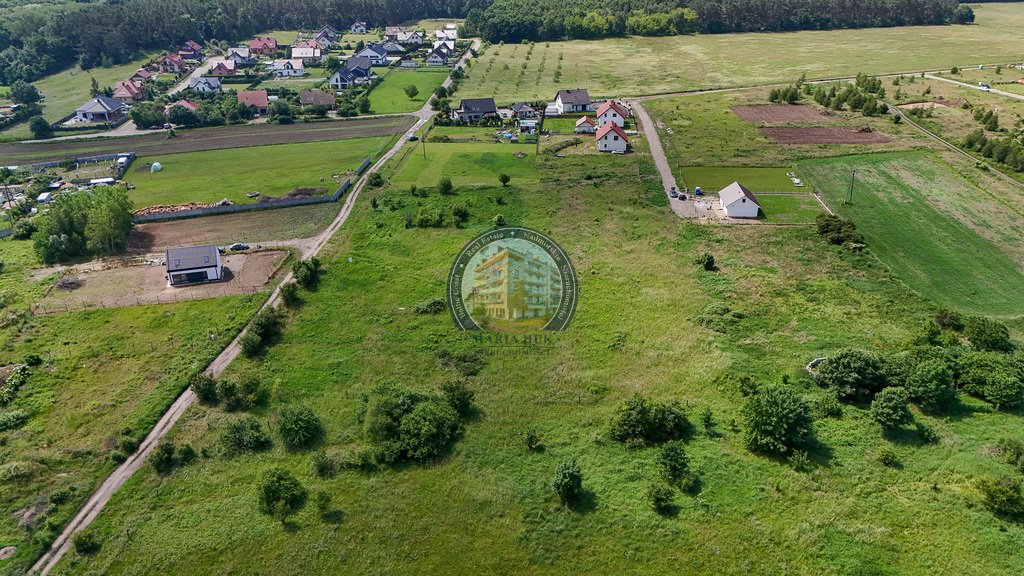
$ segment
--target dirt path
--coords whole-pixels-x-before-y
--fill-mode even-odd
[[[657,169],[661,176],[665,193],[672,209],[678,216],[685,218],[697,218],[697,211],[693,198],[689,196],[686,201],[676,198],[672,198],[669,194],[670,189],[678,186],[662,147],[656,126],[639,100],[628,100],[636,118],[639,122],[646,138]]]
[[[109,501],[111,497],[143,464],[153,449],[197,399],[191,389],[186,389],[175,401],[146,437],[135,452],[113,472],[90,497],[51,545],[49,550],[34,564],[30,572],[44,576],[53,569],[70,548],[73,535],[89,526]],[[404,132],[403,136],[360,177],[351,190],[339,214],[327,229],[300,246],[306,258],[320,251],[328,241],[346,221],[367,181],[368,175],[378,170],[405,146],[409,138],[433,116],[429,102],[412,115],[416,118],[415,123]],[[221,352],[207,368],[206,373],[218,378],[224,371],[241,353],[239,342],[246,328]],[[280,299],[280,287],[292,279],[290,271],[263,305],[263,309],[276,305]],[[481,41],[474,39],[473,48],[478,49]],[[459,61],[461,65],[468,59],[468,55]],[[450,83],[450,76],[443,85]]]
[[[988,92],[1019,100],[1024,100],[1024,95],[1017,94],[993,88],[989,88],[988,90],[984,90],[979,86],[939,76],[929,73],[924,76],[928,79],[946,82],[970,89]]]

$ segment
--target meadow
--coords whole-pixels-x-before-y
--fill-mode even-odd
[[[762,383],[785,381],[811,401],[825,396],[802,371],[807,360],[849,345],[884,351],[906,343],[933,308],[900,283],[870,253],[856,254],[824,242],[810,227],[706,226],[681,220],[664,207],[663,194],[646,155],[530,157],[535,175],[500,189],[490,151],[458,144],[429,144],[427,152],[473,164],[453,197],[412,195],[404,184],[419,177],[418,148],[387,168],[392,186],[363,192],[378,202],[361,201],[322,255],[327,269],[317,291],[303,293],[304,305],[289,314],[284,335],[260,360],[237,360],[228,375],[255,374],[273,390],[270,406],[255,411],[261,421],[276,423],[283,405],[310,405],[327,427],[320,448],[337,455],[365,445],[356,415],[361,395],[382,383],[398,383],[424,392],[460,376],[436,361],[438,350],[466,350],[467,343],[446,314],[416,314],[414,305],[443,295],[448,269],[462,246],[503,214],[509,224],[530,226],[553,237],[570,254],[580,279],[580,303],[569,331],[556,335],[552,354],[527,358],[487,356],[478,375],[468,377],[478,410],[449,454],[436,460],[320,479],[313,474],[311,453],[275,447],[257,454],[218,456],[217,436],[232,416],[212,407],[194,406],[172,434],[211,455],[160,477],[147,465],[119,491],[91,529],[103,545],[97,555],[68,554],[57,574],[264,573],[286,574],[477,573],[823,574],[1016,575],[1024,564],[1024,525],[999,521],[981,507],[970,479],[1005,469],[989,452],[996,439],[1019,433],[1020,414],[995,413],[970,398],[958,418],[920,416],[943,438],[934,445],[886,440],[861,407],[845,406],[842,418],[817,420],[811,472],[800,473],[779,461],[752,454],[743,447],[738,374]],[[643,493],[657,475],[652,448],[627,449],[607,436],[614,407],[635,393],[682,401],[692,420],[703,407],[713,410],[714,431],[693,433],[686,450],[702,482],[697,496],[678,495],[676,515],[655,515]],[[285,526],[256,512],[257,481],[271,467],[285,467],[311,489],[332,494],[335,513],[322,518],[311,503]],[[588,495],[585,505],[573,511],[559,505],[547,484],[558,462],[577,460]],[[467,207],[471,217],[462,227],[405,228],[403,215],[420,210],[448,212],[455,202]],[[711,303],[744,313],[714,331],[698,320]],[[721,270],[705,273],[693,261],[704,251],[714,254]],[[545,449],[531,454],[521,439],[527,429],[536,429]],[[887,468],[876,460],[882,449],[897,453],[902,467]]]
[[[226,198],[236,203],[258,202],[263,197],[282,197],[296,188],[324,188],[324,193],[331,194],[338,186],[333,176],[338,174],[343,181],[347,171],[357,169],[364,158],[377,156],[390,142],[392,138],[376,137],[309,143],[262,146],[242,149],[230,149],[162,155],[144,156],[135,159],[124,179],[137,188],[129,193],[137,208],[162,204],[180,204],[190,202],[213,202]],[[156,173],[150,172],[145,164],[159,161],[164,169]],[[260,191],[261,197],[247,198],[247,193]]]
[[[55,534],[117,464],[117,454],[132,450],[186,385],[189,375],[205,366],[234,337],[265,297],[265,293],[253,295],[167,305],[94,310],[28,318],[3,332],[0,366],[21,362],[29,354],[37,354],[43,363],[30,369],[33,373],[7,409],[22,409],[31,416],[23,427],[1,433],[0,464],[24,468],[28,473],[0,481],[0,545],[19,547],[14,558],[0,565],[0,574],[23,574]]]
[[[417,70],[409,71],[398,68],[392,68],[383,77],[381,83],[372,90],[369,97],[372,114],[387,114],[413,112],[419,110],[426,101],[433,96],[433,92],[447,77],[448,69],[439,70]],[[416,87],[419,93],[414,97],[410,99],[404,90],[410,85]]]
[[[1019,240],[1023,225],[1020,214],[1006,211],[969,180],[959,176],[941,161],[931,156],[916,153],[866,155],[800,162],[800,171],[838,214],[853,220],[864,235],[871,250],[905,282],[924,297],[938,304],[980,314],[1019,319],[1024,301],[1024,264],[1021,260]],[[853,169],[857,172],[852,204],[845,205]]]
[[[442,176],[448,176],[456,186],[468,185],[472,186],[497,184],[500,173],[511,175],[512,183],[537,182],[538,176],[535,166],[535,147],[527,145],[472,143],[452,143],[448,144],[420,141],[408,155],[407,161],[390,180],[396,187],[414,184],[420,187],[435,188]],[[518,157],[516,153],[523,153],[524,157]],[[427,149],[424,156],[423,146]]]
[[[805,188],[796,187],[786,174],[793,169],[784,168],[732,167],[694,167],[684,168],[678,176],[681,183],[691,188],[701,186],[703,191],[716,192],[735,181],[739,182],[753,192],[811,192]]]
[[[1015,32],[1024,24],[1024,6],[1014,3],[975,5],[976,24],[968,26],[944,26],[877,29],[683,36],[654,38],[632,37],[601,40],[537,43],[528,57],[529,45],[492,45],[474,64],[460,94],[465,97],[494,97],[500,105],[522,100],[553,100],[557,89],[586,86],[594,97],[621,97],[725,87],[748,86],[792,81],[804,74],[813,79],[852,76],[859,72],[877,74],[965,67],[1020,60]],[[607,62],[629,62],[623,67],[607,66]]]
[[[757,199],[761,207],[764,220],[769,223],[776,224],[813,224],[817,216],[825,211],[816,198],[809,194],[791,193],[787,194],[758,194]]]

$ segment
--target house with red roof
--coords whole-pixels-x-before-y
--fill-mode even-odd
[[[612,122],[621,128],[625,126],[625,120],[628,114],[626,109],[613,100],[606,100],[598,109],[596,114],[598,126],[602,126],[608,122]]]
[[[130,80],[124,80],[118,82],[115,86],[112,95],[113,98],[125,103],[130,103],[139,101],[145,99],[145,92],[141,86]]]
[[[203,46],[192,40],[188,40],[178,49],[178,55],[185,60],[194,61],[202,61],[204,57],[203,52]]]
[[[622,128],[612,122],[607,122],[597,130],[596,137],[598,151],[616,153],[625,153],[629,144],[628,138]]]
[[[164,111],[165,116],[168,116],[172,108],[180,106],[192,111],[193,112],[197,111],[198,107],[197,104],[193,102],[186,99],[182,99],[165,106]]]
[[[271,37],[256,37],[248,43],[251,55],[260,55],[275,56],[277,52],[278,48],[276,39]]]
[[[574,133],[581,134],[585,133],[588,134],[592,134],[596,132],[596,127],[594,121],[588,116],[583,116],[576,121]]]
[[[185,70],[186,65],[183,59],[176,53],[167,53],[159,58],[157,61],[157,65],[160,71],[160,72],[177,74]]]
[[[254,113],[261,114],[266,114],[269,107],[269,100],[267,90],[244,90],[237,93],[237,101],[244,106],[250,108]]]
[[[236,62],[232,60],[217,60],[209,69],[206,75],[216,77],[231,76],[237,74],[236,66]]]
[[[149,81],[153,79],[152,73],[148,70],[144,68],[140,68],[128,79],[139,84]]]

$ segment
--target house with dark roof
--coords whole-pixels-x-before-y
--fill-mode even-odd
[[[203,52],[203,46],[192,40],[188,40],[178,49],[178,54],[182,59],[190,61],[202,61],[204,57]]]
[[[247,43],[251,54],[256,55],[263,55],[272,56],[276,55],[278,47],[276,39],[271,37],[257,37]]]
[[[361,51],[355,54],[355,57],[360,57],[367,58],[373,66],[383,66],[388,64],[387,51],[382,44],[369,44]]]
[[[346,68],[341,68],[328,78],[328,85],[335,90],[340,90],[353,87],[365,80],[364,76],[357,75],[353,71]]]
[[[189,79],[189,89],[201,93],[214,93],[221,92],[222,88],[220,77],[194,77]]]
[[[398,54],[406,52],[406,48],[400,44],[392,41],[388,41],[382,45],[386,52],[390,54]]]
[[[355,34],[367,34],[367,23],[363,21],[355,21],[350,27],[350,33]]]
[[[625,153],[629,145],[629,140],[623,129],[612,122],[607,122],[597,130],[596,138],[598,152]]]
[[[556,95],[554,107],[558,114],[593,111],[588,90],[583,88],[559,90]]]
[[[223,278],[223,268],[218,247],[213,245],[170,248],[165,251],[166,272],[168,281],[170,286],[177,286],[218,281]]]
[[[371,61],[367,57],[352,56],[345,61],[345,69],[349,70],[358,77],[369,78],[372,73]]]
[[[389,40],[398,41],[399,34],[407,34],[405,28],[401,26],[385,26],[384,37]]]
[[[738,218],[757,218],[761,207],[753,193],[738,182],[734,182],[719,192],[719,200],[720,206],[725,212],[727,217]]]
[[[625,127],[625,120],[628,114],[626,109],[613,100],[606,100],[598,109],[596,113],[597,121],[598,126],[602,126],[608,122],[612,122],[621,127]]]
[[[177,74],[185,70],[186,65],[183,59],[176,53],[168,53],[158,58],[157,63],[160,72]]]
[[[534,108],[522,102],[512,104],[510,108],[514,116],[518,118],[533,118],[538,116],[537,112]]]
[[[442,50],[437,47],[430,52],[425,60],[426,65],[431,66],[447,66],[449,63],[448,55]]]
[[[337,42],[339,38],[339,32],[332,26],[328,25],[324,25],[314,36],[314,38],[321,36],[330,40],[331,43]]]
[[[127,112],[129,106],[118,100],[104,96],[97,96],[76,109],[75,116],[79,121],[88,122],[107,122],[119,119]]]
[[[332,110],[336,108],[336,102],[334,94],[318,89],[305,89],[298,92],[299,104],[304,107],[306,106],[321,105],[326,107],[327,109]]]
[[[464,122],[473,122],[497,116],[497,108],[493,98],[477,98],[473,99],[465,99],[461,100],[458,108],[452,110],[451,114],[452,118]]]
[[[250,109],[255,113],[260,114],[266,114],[269,107],[269,98],[266,90],[245,90],[237,92],[237,102]]]

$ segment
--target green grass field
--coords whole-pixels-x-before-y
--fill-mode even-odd
[[[266,294],[167,305],[95,310],[29,318],[19,330],[6,329],[0,353],[0,367],[18,361],[31,352],[39,355],[43,360],[12,403],[2,409],[24,409],[31,417],[21,429],[3,432],[3,464],[28,463],[32,472],[26,477],[0,482],[0,544],[18,546],[17,555],[0,566],[4,574],[23,574],[59,528],[66,523],[116,464],[112,456],[123,442],[139,442],[183,389],[190,374],[204,367],[238,332]],[[46,506],[54,493],[65,493],[65,503]],[[27,510],[30,514],[27,527],[16,526]]]
[[[492,186],[497,184],[499,175],[505,173],[512,177],[511,185],[515,186],[525,183],[534,183],[539,178],[535,165],[535,150],[533,146],[507,144],[459,143],[441,143],[427,142],[425,159],[422,151],[423,143],[418,144],[409,154],[406,162],[390,180],[397,186],[415,184],[420,187],[435,188],[442,176],[449,176],[456,186]],[[515,156],[518,151],[526,155],[521,158]]]
[[[731,167],[688,167],[682,169],[680,182],[692,189],[697,186],[708,192],[716,192],[736,181],[740,183],[753,192],[811,192],[806,187],[800,188],[795,186],[786,174],[794,170],[782,167],[770,168]]]
[[[298,144],[279,145],[141,157],[135,160],[124,179],[137,187],[130,194],[137,208],[160,204],[180,204],[190,202],[215,202],[225,197],[237,203],[257,202],[260,198],[249,198],[245,195],[256,190],[263,196],[282,197],[295,188],[325,188],[325,194],[332,194],[337,187],[331,175],[340,174],[343,181],[346,170],[355,170],[366,156],[377,156],[389,142],[390,138],[378,137]],[[160,162],[164,169],[153,174],[144,166],[148,162]]]
[[[372,90],[370,94],[371,114],[385,114],[411,112],[418,110],[433,94],[434,89],[438,87],[447,76],[448,72],[447,68],[439,71],[431,70],[420,70],[409,71],[398,68],[393,68],[384,75],[381,83]],[[409,98],[404,89],[411,85],[416,87],[419,93],[413,98]]]
[[[91,79],[95,78],[101,87],[114,86],[118,81],[127,79],[140,67],[152,59],[152,55],[129,63],[108,68],[97,68],[86,70],[74,67],[32,83],[44,96],[42,103],[44,117],[49,121],[53,122],[70,113],[90,98]],[[15,126],[8,130],[0,132],[0,139],[26,139],[31,137],[27,122]]]
[[[256,412],[261,421],[273,423],[283,405],[305,403],[321,415],[327,431],[322,448],[335,454],[364,445],[356,413],[361,394],[386,381],[426,390],[458,376],[435,361],[435,350],[466,345],[447,314],[415,315],[413,305],[443,294],[448,269],[464,243],[489,228],[494,213],[549,234],[569,253],[579,274],[581,299],[575,320],[550,355],[530,358],[489,357],[480,374],[469,379],[479,410],[449,455],[427,464],[398,466],[373,472],[344,471],[331,480],[313,476],[310,452],[289,452],[279,444],[267,452],[227,458],[217,455],[217,437],[229,417],[219,409],[197,406],[188,413],[172,437],[214,454],[161,478],[147,465],[117,493],[92,528],[103,545],[97,556],[67,555],[57,574],[268,573],[282,574],[489,573],[799,574],[1010,575],[1024,567],[1024,526],[998,520],[980,506],[971,478],[1009,469],[986,452],[999,437],[1019,434],[1020,415],[992,412],[974,401],[956,419],[919,416],[943,436],[937,445],[885,441],[863,408],[845,407],[843,418],[818,420],[814,471],[799,474],[784,463],[752,454],[743,447],[739,392],[730,375],[747,373],[759,382],[778,382],[784,373],[799,392],[813,400],[826,394],[809,383],[802,367],[809,359],[849,345],[883,350],[904,343],[930,313],[930,306],[897,282],[872,258],[828,245],[809,228],[697,225],[647,201],[651,190],[637,178],[651,169],[645,156],[537,158],[539,181],[500,192],[506,204],[495,204],[496,187],[419,198],[400,185],[377,191],[378,209],[362,200],[324,253],[326,276],[289,320],[283,339],[260,361],[238,361],[230,371],[257,374],[276,391],[270,407]],[[657,475],[654,448],[629,450],[606,436],[615,406],[636,392],[684,402],[693,420],[705,406],[713,410],[717,434],[696,433],[686,448],[701,481],[699,496],[677,495],[677,516],[655,515],[643,493]],[[343,519],[337,525],[322,519],[311,502],[288,527],[256,511],[258,477],[275,465],[291,470],[311,491],[326,490]],[[547,484],[558,462],[579,461],[590,503],[576,513],[559,506]],[[456,202],[468,206],[471,216],[465,228],[405,229],[401,215],[407,210],[448,208]],[[711,332],[695,319],[712,302],[726,302],[746,316],[721,332]],[[713,252],[722,270],[704,274],[692,261],[704,251]],[[545,451],[530,454],[520,438],[531,427],[541,435]],[[892,449],[903,463],[899,470],[880,465],[876,455]]]
[[[617,97],[664,93],[705,88],[743,86],[792,81],[806,73],[809,78],[832,78],[865,72],[874,74],[937,69],[1018,60],[1021,54],[1014,35],[1024,23],[1024,7],[1020,3],[975,5],[975,25],[798,32],[780,34],[760,33],[649,38],[635,37],[588,41],[537,43],[527,61],[528,45],[492,45],[473,66],[459,94],[464,97],[494,97],[500,105],[519,100],[553,100],[557,89],[580,86],[589,88],[593,97]],[[595,65],[600,62],[630,62],[625,69]]]
[[[941,162],[924,155],[881,154],[802,162],[799,169],[839,215],[852,219],[863,234],[872,250],[893,272],[925,297],[939,304],[958,308],[972,313],[1019,318],[1024,301],[1024,264],[1013,260],[1021,258],[995,237],[985,238],[980,228],[999,228],[1001,223],[988,215],[968,209],[959,219],[951,215],[947,205],[969,203],[974,196],[986,201],[983,190],[957,175]],[[853,205],[843,205],[849,186],[851,169],[857,171]],[[1002,217],[1012,224],[1004,233],[1019,234],[1020,216],[1009,212]]]
[[[793,194],[758,194],[757,199],[761,206],[764,219],[767,223],[780,224],[810,224],[814,222],[817,215],[825,212],[821,205],[812,195],[795,193]]]

